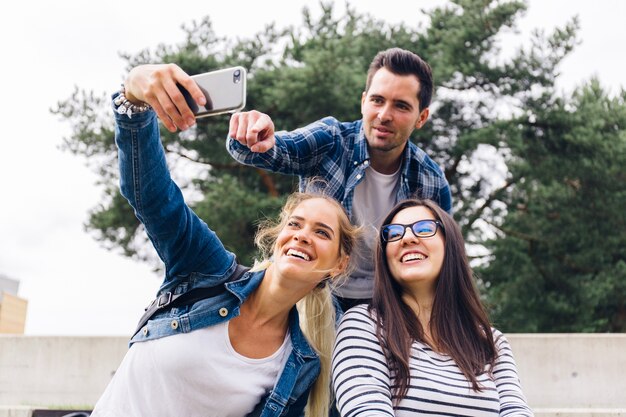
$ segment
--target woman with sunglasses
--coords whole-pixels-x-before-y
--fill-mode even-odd
[[[510,346],[502,333],[492,328],[475,286],[468,262],[460,229],[453,218],[429,200],[406,200],[395,206],[383,222],[377,251],[374,294],[371,304],[354,307],[345,314],[339,327],[333,358],[333,382],[338,408],[342,416],[413,416],[417,415],[466,416],[533,416],[522,392]]]
[[[160,311],[132,337],[130,348],[93,412],[91,417],[254,416],[311,416],[327,416],[330,400],[330,360],[335,331],[335,319],[329,283],[346,275],[357,233],[342,207],[332,198],[314,194],[296,193],[289,198],[277,223],[261,229],[256,240],[269,261],[260,262],[237,280],[227,282],[237,267],[235,255],[226,250],[216,235],[185,203],[181,191],[170,177],[154,108],[159,108],[159,116],[167,117],[166,127],[173,131],[193,125],[193,117],[175,83],[183,84],[194,97],[203,97],[202,91],[176,65],[138,66],[128,76],[125,89],[113,96],[122,193],[132,206],[165,266],[165,277],[158,294],[160,300],[202,288],[219,288],[214,297]]]

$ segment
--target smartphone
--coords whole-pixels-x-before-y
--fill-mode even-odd
[[[217,70],[195,75],[191,77],[202,91],[206,99],[206,106],[199,106],[184,87],[178,85],[187,103],[197,118],[212,116],[225,113],[232,113],[242,109],[245,105],[246,101],[246,69],[240,66]]]

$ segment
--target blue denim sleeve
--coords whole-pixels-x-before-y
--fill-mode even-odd
[[[227,150],[234,159],[243,164],[260,168],[270,171],[291,175],[306,175],[313,171],[321,162],[323,158],[330,154],[337,145],[338,126],[339,122],[330,117],[290,132],[280,131],[275,133],[276,142],[275,146],[265,153],[250,152],[249,148],[229,137],[226,142]]]
[[[310,387],[289,407],[284,417],[304,417],[304,410],[307,404],[309,397]]]
[[[118,149],[121,194],[127,199],[145,228],[149,237],[166,268],[166,282],[177,276],[197,272],[205,275],[217,284],[227,277],[234,265],[235,255],[226,250],[217,236],[186,204],[180,189],[172,180],[167,166],[164,149],[161,143],[156,113],[150,111],[133,115],[132,119],[116,113],[116,133],[115,138]]]

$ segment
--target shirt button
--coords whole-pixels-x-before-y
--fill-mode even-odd
[[[178,328],[179,324],[177,320],[173,320],[171,323],[171,328],[175,330]]]
[[[358,161],[354,161],[354,164],[355,166],[358,165]]]
[[[145,326],[142,331],[143,335],[146,336],[147,336],[148,332],[148,330],[147,326]]]
[[[359,173],[356,177],[357,179],[361,179],[362,175],[360,174]]]
[[[223,307],[219,309],[219,315],[222,317],[226,317],[228,314],[228,309]]]
[[[366,160],[364,163],[364,166],[368,166],[369,165],[369,161]]]

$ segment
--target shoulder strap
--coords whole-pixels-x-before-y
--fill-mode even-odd
[[[169,292],[164,293],[152,301],[139,321],[136,329],[133,335],[140,331],[153,315],[160,311],[167,309],[184,305],[190,305],[201,300],[214,297],[224,292],[225,288],[223,284],[214,287],[198,288],[179,294],[173,294]],[[225,283],[238,280],[246,272],[251,268],[237,264],[235,271],[230,276]]]

